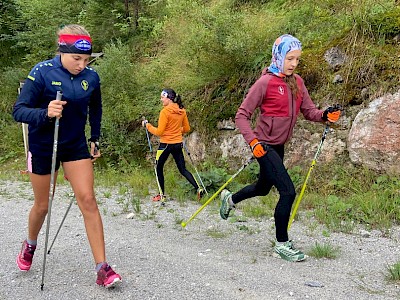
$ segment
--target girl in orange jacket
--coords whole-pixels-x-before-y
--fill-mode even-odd
[[[199,186],[191,173],[186,169],[184,157],[182,149],[183,147],[183,137],[182,135],[190,131],[189,121],[180,96],[176,94],[174,90],[170,89],[162,89],[160,101],[161,100],[163,105],[163,109],[160,112],[157,128],[145,120],[141,123],[152,134],[160,137],[160,143],[156,157],[157,164],[156,169],[157,177],[162,193],[153,197],[153,201],[157,201],[164,200],[164,176],[163,171],[164,165],[171,153],[179,170],[179,171],[197,191],[197,195],[199,199],[202,195],[203,191]]]

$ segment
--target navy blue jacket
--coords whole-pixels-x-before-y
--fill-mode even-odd
[[[68,103],[63,107],[62,116],[59,122],[58,145],[57,151],[59,155],[72,151],[86,144],[85,127],[89,114],[89,120],[92,139],[99,139],[102,113],[102,105],[99,76],[92,68],[87,67],[77,75],[72,75],[62,66],[60,56],[57,55],[55,58],[39,63],[32,69],[27,78],[13,110],[13,116],[16,121],[29,124],[29,151],[36,156],[51,156],[53,150],[54,128],[54,119],[47,118],[47,109],[49,102],[56,99],[56,94],[59,89],[63,94],[62,100]]]

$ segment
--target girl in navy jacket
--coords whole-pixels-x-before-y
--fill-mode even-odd
[[[31,268],[32,260],[36,248],[38,235],[48,211],[49,191],[50,185],[55,124],[55,119],[59,117],[59,124],[55,179],[61,162],[66,177],[70,183],[75,195],[79,207],[83,215],[88,239],[96,265],[97,277],[96,283],[101,286],[110,287],[121,281],[121,276],[115,273],[106,261],[104,237],[102,220],[97,204],[94,191],[94,175],[92,162],[100,156],[98,145],[102,113],[102,106],[99,75],[92,69],[87,66],[92,52],[92,47],[90,35],[81,25],[66,25],[58,31],[58,55],[52,59],[39,63],[32,69],[27,78],[13,110],[13,116],[16,121],[29,124],[29,137],[28,170],[34,193],[34,203],[29,213],[28,230],[28,235],[16,260],[18,266],[21,271],[27,271]],[[85,126],[89,118],[91,132],[89,153],[85,135]],[[55,100],[57,91],[61,91],[63,95],[61,100]]]

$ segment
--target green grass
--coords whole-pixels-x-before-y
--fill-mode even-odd
[[[400,262],[398,262],[392,265],[388,265],[386,269],[387,272],[386,277],[388,280],[393,281],[400,281]]]
[[[341,164],[318,164],[311,175],[297,214],[295,220],[306,222],[310,232],[316,232],[318,223],[325,225],[327,234],[331,232],[340,232],[351,233],[357,225],[363,225],[367,230],[378,229],[385,233],[393,226],[400,223],[400,180],[399,176],[380,174],[364,168],[348,165],[344,169]],[[117,193],[121,203],[122,210],[140,210],[140,204],[139,199],[145,199],[158,192],[154,174],[154,170],[150,162],[144,162],[121,172],[109,168],[105,168],[95,165],[95,184],[99,187],[112,187]],[[167,194],[182,205],[191,202],[197,203],[196,195],[193,188],[177,170],[172,158],[167,163],[165,169],[165,182]],[[268,196],[249,199],[238,204],[238,208],[243,213],[243,217],[261,220],[269,219],[273,217],[275,207],[279,197],[277,191],[273,188]],[[206,174],[209,182],[209,196],[202,199],[202,203],[212,196],[215,192],[235,170],[225,169],[213,166],[209,161],[201,174]],[[25,170],[24,159],[20,157],[0,165],[0,179],[29,181],[28,174],[20,174],[20,170]],[[252,172],[238,176],[227,188],[234,192],[253,181],[255,177]],[[307,168],[294,167],[290,172],[297,190],[301,188]],[[57,183],[66,184],[61,168]],[[111,198],[111,191],[106,189],[103,193],[103,198]],[[210,204],[219,207],[219,196]]]
[[[380,174],[361,167],[351,166],[344,168],[339,164],[321,164],[316,166],[310,178],[296,218],[301,221],[303,214],[307,211],[307,219],[315,218],[318,223],[325,224],[328,231],[352,232],[356,225],[360,224],[369,229],[377,229],[384,232],[394,224],[399,224],[400,216],[400,177]],[[95,164],[95,180],[96,186],[111,187],[117,187],[117,193],[123,198],[131,198],[122,206],[135,206],[133,198],[145,198],[157,193],[157,186],[155,181],[154,170],[150,162],[144,162],[121,172],[108,168],[104,169]],[[165,183],[167,193],[183,205],[189,201],[197,202],[196,195],[193,188],[177,170],[172,158],[165,165]],[[273,217],[274,209],[279,198],[278,193],[273,188],[268,196],[249,199],[239,203],[238,207],[246,218],[267,219]],[[0,165],[0,179],[7,179],[29,181],[29,176],[18,171],[26,169],[23,157],[12,160]],[[206,170],[202,171],[210,182],[209,187],[209,197],[217,190],[235,170],[224,169],[219,167],[215,167],[209,162]],[[255,177],[251,171],[242,177],[237,177],[228,187],[233,193],[253,181]],[[306,170],[296,167],[289,171],[298,191],[303,183]],[[62,168],[57,180],[61,184],[66,183],[62,175]],[[103,195],[106,199],[111,196],[110,191],[105,191]],[[215,203],[219,203],[219,197],[216,198]]]
[[[308,251],[308,255],[317,258],[325,258],[332,259],[337,258],[340,252],[340,248],[334,246],[329,243],[323,244],[316,242],[314,246]]]

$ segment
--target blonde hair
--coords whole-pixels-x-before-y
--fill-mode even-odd
[[[57,36],[59,36],[63,34],[82,35],[85,35],[90,36],[90,35],[86,29],[83,26],[75,24],[68,24],[70,25],[66,25],[60,28],[57,33]]]

